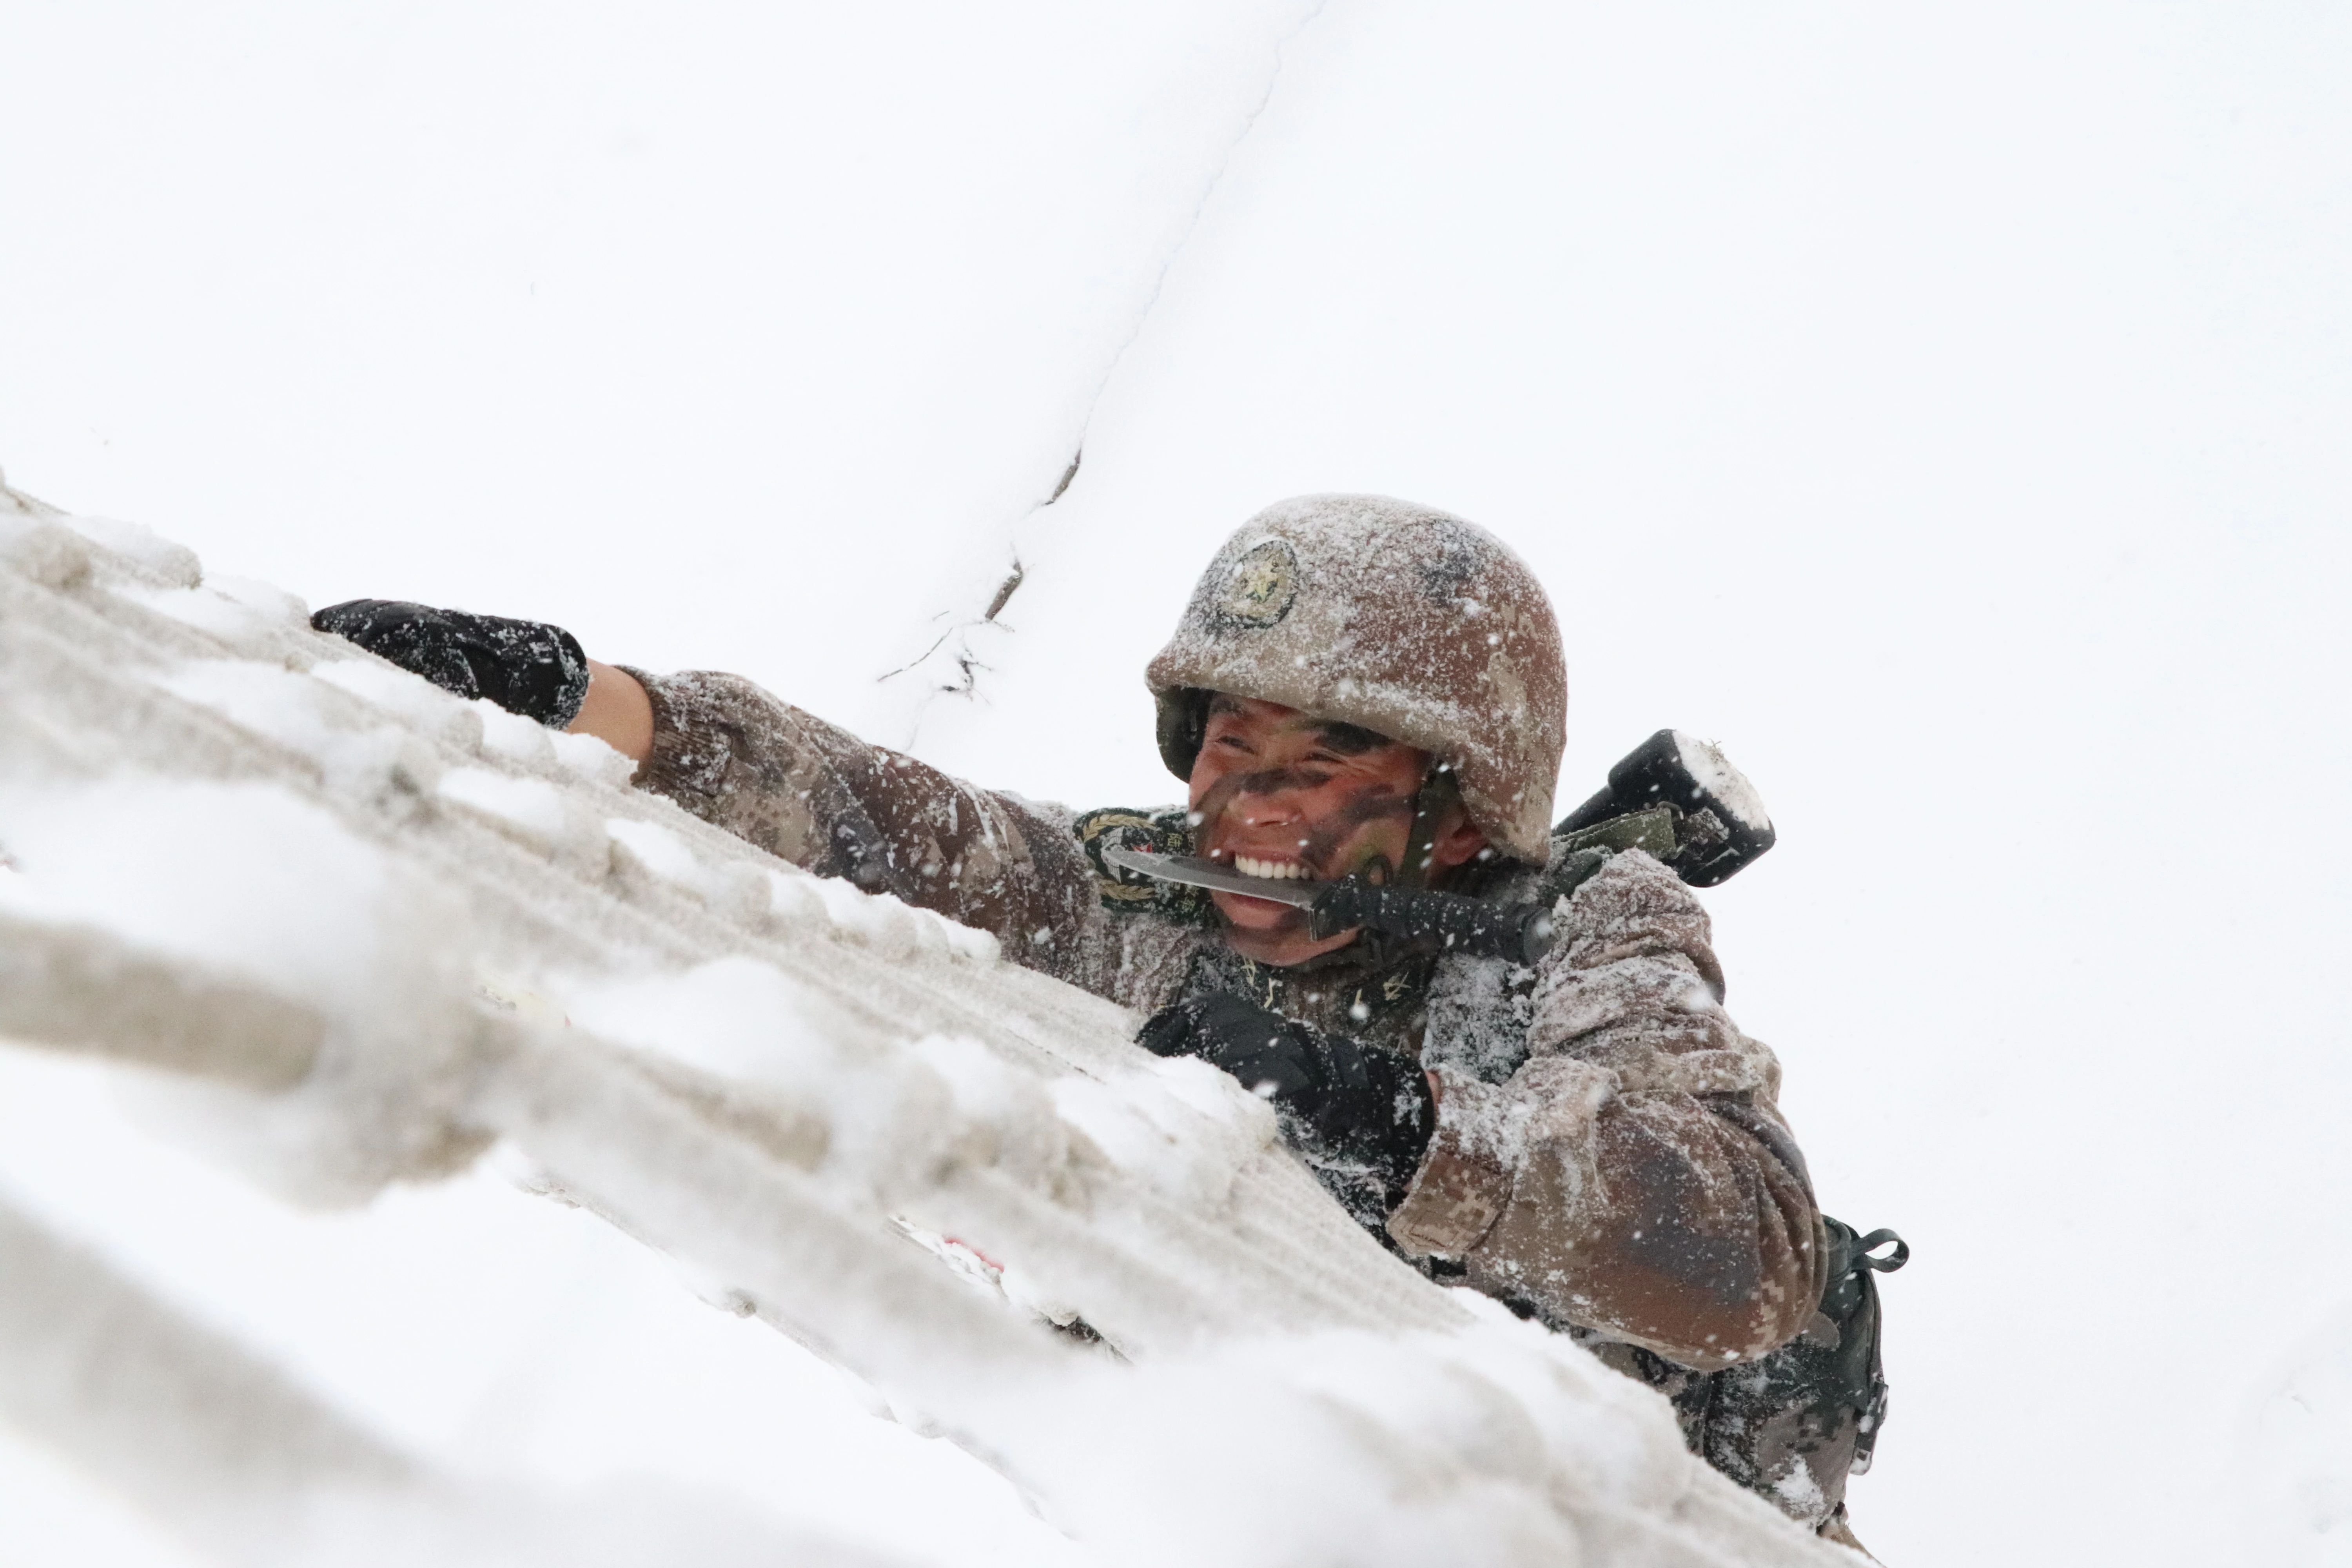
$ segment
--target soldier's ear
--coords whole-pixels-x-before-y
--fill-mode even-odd
[[[1467,813],[1458,801],[1449,807],[1432,845],[1432,859],[1438,869],[1449,869],[1475,859],[1488,847],[1488,840],[1469,820]]]

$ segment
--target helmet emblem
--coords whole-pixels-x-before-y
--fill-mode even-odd
[[[1266,540],[1244,553],[1233,568],[1217,605],[1220,619],[1244,626],[1268,627],[1281,621],[1290,610],[1297,594],[1297,567],[1295,554],[1286,541]]]

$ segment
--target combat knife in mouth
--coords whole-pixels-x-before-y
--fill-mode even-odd
[[[1555,826],[1555,881],[1564,893],[1612,852],[1643,848],[1693,886],[1713,886],[1727,879],[1774,846],[1775,831],[1752,785],[1713,744],[1668,729],[1659,731],[1610,770],[1608,785]],[[1319,939],[1362,927],[1416,946],[1495,957],[1531,966],[1555,943],[1551,905],[1500,905],[1442,891],[1385,885],[1360,872],[1334,882],[1254,877],[1201,858],[1106,847],[1105,863],[1148,878],[1286,904],[1307,910],[1309,932]]]
[[[1152,879],[1277,902],[1307,910],[1310,934],[1319,939],[1357,928],[1370,929],[1414,945],[1535,963],[1554,942],[1549,907],[1497,905],[1455,894],[1380,885],[1358,875],[1334,881],[1308,881],[1248,876],[1202,858],[1108,847],[1102,852],[1106,864]]]

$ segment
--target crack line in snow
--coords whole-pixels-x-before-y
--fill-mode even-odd
[[[961,622],[945,632],[917,658],[877,679],[884,682],[927,661],[956,633],[971,630],[980,625],[992,624],[1025,578],[1025,570],[1016,553],[1008,575],[1003,580],[986,609],[976,621]],[[967,649],[957,659],[965,679],[962,687],[940,687],[940,692],[970,694],[973,669],[982,668]]]
[[[1082,414],[1072,458],[1051,493],[1025,510],[1005,531],[1013,533],[1065,495],[1079,472],[1091,424],[1113,379],[1159,303],[1174,266],[1188,245],[1237,153],[1270,104],[1282,74],[1287,51],[1325,10],[1330,0],[1317,0],[1274,46],[1272,66],[1260,96],[1223,149],[1176,238],[1161,257],[1143,300],[1097,379]],[[1011,568],[982,616],[955,623],[918,658],[877,678],[878,683],[887,682],[925,664],[952,639],[993,624],[1026,574],[1016,552]],[[958,679],[936,686],[920,699],[907,729],[907,745],[910,748],[932,703],[940,696],[975,697],[977,672],[987,668],[965,644],[955,656]]]
[[[1081,420],[1076,452],[1082,457],[1086,438],[1101,401],[1124,358],[1140,336],[1149,317],[1161,297],[1175,263],[1189,244],[1217,189],[1221,186],[1241,145],[1246,141],[1273,99],[1288,49],[1326,8],[1329,0],[1316,0],[1293,28],[1275,44],[1273,66],[1258,100],[1248,111],[1239,131],[1230,139],[1178,237],[1162,258],[1145,299],[1096,384]],[[1076,456],[1060,486],[1044,505],[1052,505],[1076,476],[1079,458]]]

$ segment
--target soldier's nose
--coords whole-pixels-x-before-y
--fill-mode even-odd
[[[1300,820],[1301,813],[1296,800],[1286,792],[1269,794],[1246,793],[1236,803],[1236,813],[1248,826],[1260,826]]]

